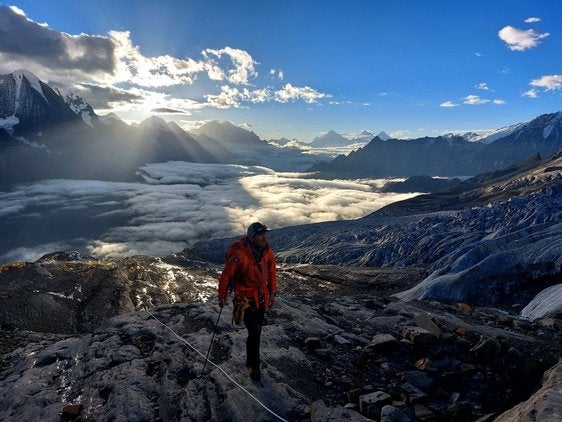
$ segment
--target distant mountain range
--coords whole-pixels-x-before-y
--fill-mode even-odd
[[[279,148],[261,139],[254,133],[227,122],[211,121],[192,133],[186,132],[174,122],[167,122],[157,117],[149,118],[139,124],[128,125],[115,115],[98,116],[85,100],[73,94],[65,94],[50,87],[28,71],[21,70],[0,76],[0,189],[4,189],[15,183],[28,182],[49,178],[68,178],[125,181],[137,179],[136,170],[145,164],[172,160],[202,163],[220,163],[254,165],[264,165],[276,170],[301,171],[314,164],[318,158],[295,147]]]
[[[351,137],[346,137],[332,130],[331,130],[321,136],[315,138],[309,145],[316,148],[337,147],[343,147],[356,144],[369,142],[376,136],[368,131],[364,130],[358,135]],[[380,139],[387,140],[391,137],[384,132],[381,132],[377,135]]]
[[[451,135],[405,140],[375,138],[365,146],[347,155],[340,155],[330,162],[321,162],[308,169],[327,177],[376,177],[421,175],[440,176],[471,176],[484,172],[500,169],[539,153],[544,157],[550,156],[562,148],[562,111],[540,116],[528,122],[506,127],[485,135],[468,134],[464,135]]]
[[[73,94],[53,89],[28,71],[20,70],[10,74],[0,75],[0,189],[5,189],[15,183],[28,182],[49,178],[74,178],[124,181],[138,179],[137,169],[145,164],[172,160],[211,163],[262,165],[281,171],[314,171],[321,177],[399,177],[423,175],[436,176],[470,176],[503,168],[537,153],[545,157],[562,148],[562,112],[542,115],[528,122],[519,123],[485,134],[450,135],[406,140],[392,139],[382,131],[376,136],[366,130],[350,139],[332,130],[314,140],[307,148],[295,141],[282,140],[269,142],[262,140],[253,132],[236,126],[229,122],[212,121],[189,133],[175,123],[152,117],[138,124],[128,125],[115,115],[99,116],[85,100]],[[347,155],[341,155],[332,160],[333,152],[320,155],[309,148],[343,147],[359,143],[367,144]]]

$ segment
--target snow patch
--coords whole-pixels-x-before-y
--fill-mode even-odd
[[[53,292],[46,292],[46,293],[60,298],[74,300],[74,296],[73,294],[67,295],[61,294],[63,293]]]
[[[48,146],[44,144],[40,144],[36,142],[32,142],[22,137],[17,137],[14,139],[16,139],[24,144],[32,147],[47,150],[45,151],[49,152]]]
[[[23,77],[30,83],[31,87],[37,91],[43,98],[48,104],[48,101],[43,92],[40,84],[40,80],[36,76],[30,72],[23,70],[18,70],[13,73],[16,83],[16,106],[15,111],[19,107],[20,93],[22,81]]]
[[[521,312],[521,316],[525,317],[531,320],[535,320],[547,316],[562,313],[562,283],[549,287],[540,292]]]
[[[0,128],[2,128],[10,132],[13,130],[13,126],[17,125],[19,123],[19,119],[14,115],[4,118],[0,118]]]
[[[517,124],[503,127],[496,130],[482,132],[481,134],[473,137],[471,137],[470,141],[475,142],[479,142],[483,144],[490,144],[500,139],[510,135],[519,130],[528,124],[531,120],[523,122]]]
[[[93,125],[91,115],[88,111],[82,111],[81,113],[81,117],[84,122],[85,123],[91,127],[93,128]]]
[[[548,124],[543,130],[543,138],[545,139],[549,137],[555,127],[559,127],[561,125],[562,117],[562,112],[558,112],[556,115]]]

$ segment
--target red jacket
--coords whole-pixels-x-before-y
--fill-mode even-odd
[[[262,292],[265,298],[265,305],[268,309],[270,305],[270,295],[276,293],[276,264],[274,255],[269,243],[263,253],[261,260],[257,263],[253,253],[248,238],[244,237],[235,242],[229,247],[224,268],[219,279],[219,299],[225,300],[227,296],[227,291],[229,280],[233,280],[234,298],[241,297],[254,298],[257,305],[259,308],[258,291]]]

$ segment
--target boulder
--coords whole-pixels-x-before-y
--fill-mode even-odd
[[[482,336],[477,344],[471,348],[470,352],[476,357],[480,359],[488,361],[496,359],[497,355],[501,350],[501,345],[495,340],[489,337]]]
[[[391,353],[397,352],[400,348],[400,344],[397,339],[393,336],[389,334],[378,334],[373,338],[372,342],[363,349],[360,354],[358,361],[359,366],[366,364],[369,360],[382,354]]]
[[[426,373],[419,371],[409,371],[407,372],[400,373],[402,381],[403,381],[412,385],[422,390],[427,390],[430,388],[433,381],[431,377],[429,377]]]
[[[392,397],[388,394],[382,391],[378,391],[367,394],[361,395],[359,398],[359,405],[361,413],[366,413],[366,410],[369,405],[375,405],[380,408],[392,402]]]
[[[416,345],[426,346],[430,344],[435,337],[431,332],[426,329],[420,327],[414,326],[405,326],[402,331],[402,335],[404,339],[409,341]]]
[[[352,342],[339,335],[335,335],[334,338],[335,343],[341,346],[351,346]]]
[[[420,404],[416,404],[414,407],[414,411],[416,418],[422,421],[428,420],[432,420],[435,418],[435,414],[429,409],[427,407]]]
[[[313,402],[310,408],[311,418],[310,417],[311,422],[336,422],[344,420],[351,422],[368,422],[373,420],[365,417],[355,411],[342,406],[328,407],[323,400],[318,400]]]
[[[418,388],[409,383],[405,383],[401,386],[405,399],[405,401],[410,404],[415,404],[427,400],[428,396],[422,391]]]
[[[382,408],[380,422],[410,422],[411,420],[405,412],[400,409],[390,405],[387,405]]]
[[[432,316],[427,313],[420,313],[414,316],[413,321],[417,326],[426,330],[432,333],[437,338],[441,337],[443,333],[440,327],[436,323]]]

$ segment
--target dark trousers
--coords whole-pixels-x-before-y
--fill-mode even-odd
[[[260,348],[261,330],[264,319],[265,309],[264,304],[257,310],[254,301],[250,301],[250,305],[246,310],[244,316],[244,322],[248,331],[248,335],[246,345],[247,358],[246,361],[246,366],[255,370],[260,368]]]

